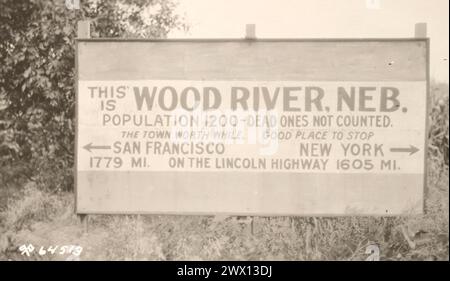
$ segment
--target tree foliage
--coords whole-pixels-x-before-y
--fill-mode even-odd
[[[92,20],[93,33],[91,37],[124,37],[165,38],[170,30],[177,28],[186,28],[182,20],[175,12],[176,3],[171,0],[153,0],[149,1],[131,0],[91,0],[81,1],[79,9],[69,9],[64,0],[0,0],[0,181],[0,185],[25,177],[52,189],[71,189],[73,185],[75,107],[74,76],[75,44],[77,20]]]

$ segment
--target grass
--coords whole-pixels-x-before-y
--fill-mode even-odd
[[[428,156],[428,192],[426,198],[427,213],[423,215],[398,217],[341,217],[337,218],[289,217],[254,218],[252,227],[250,220],[233,217],[193,216],[113,216],[99,215],[91,216],[87,233],[74,214],[73,193],[50,193],[32,183],[26,184],[19,192],[0,187],[2,200],[10,199],[0,211],[0,260],[65,260],[69,255],[48,254],[41,256],[36,253],[28,257],[20,254],[19,247],[24,244],[32,244],[36,246],[79,245],[84,248],[80,260],[365,260],[368,256],[366,249],[368,245],[375,244],[380,248],[380,260],[449,260],[449,254],[448,123],[448,86],[434,84],[432,106],[430,113],[430,144]]]

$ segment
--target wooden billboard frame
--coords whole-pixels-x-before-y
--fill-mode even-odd
[[[424,137],[425,135],[425,150],[428,148],[429,117],[430,95],[430,39],[422,34],[416,33],[417,37],[399,38],[269,38],[259,39],[252,37],[239,39],[233,38],[221,38],[215,39],[203,38],[193,39],[134,39],[112,38],[76,38],[75,41],[75,101],[75,147],[74,176],[74,183],[75,213],[80,216],[81,220],[87,222],[87,215],[96,214],[127,215],[133,214],[176,215],[212,215],[210,214],[195,212],[140,212],[104,212],[86,213],[78,212],[78,204],[77,200],[78,190],[77,170],[78,164],[78,137],[79,95],[78,91],[79,75],[79,62],[78,47],[79,43],[91,42],[131,42],[156,43],[160,42],[167,43],[188,42],[203,43],[214,42],[212,43],[229,42],[325,42],[424,42],[426,50],[425,64],[426,88],[426,108],[425,112],[426,116]],[[423,213],[427,213],[426,198],[428,194],[427,179],[428,164],[427,151],[424,152],[423,191],[422,205],[423,203]],[[275,215],[288,217],[292,216],[301,217],[307,217],[311,216],[320,217],[340,217],[349,216],[349,214],[325,214],[321,215],[301,214],[287,214],[283,215]],[[353,214],[350,216],[365,217],[369,216],[382,217],[387,217],[400,216],[397,214]],[[89,29],[86,25],[82,28],[88,28],[87,32],[79,32],[79,37],[90,33]],[[253,214],[248,216],[256,216],[267,217],[272,214]],[[221,213],[219,214],[233,216],[242,214],[231,213],[227,214]]]

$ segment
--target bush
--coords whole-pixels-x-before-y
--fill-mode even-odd
[[[0,91],[0,180],[8,182],[23,178],[34,181],[45,188],[68,190],[73,188],[72,170],[74,162],[74,116],[75,112],[74,73],[75,41],[77,21],[84,19],[92,19],[94,30],[93,37],[150,37],[164,38],[171,29],[184,26],[181,20],[174,12],[175,5],[173,1],[155,0],[148,2],[136,0],[92,0],[80,1],[82,5],[80,9],[70,10],[65,6],[65,1],[57,0],[33,0],[29,1],[1,0],[0,8]],[[147,11],[144,16],[140,11]]]
[[[65,209],[63,203],[57,195],[38,189],[34,183],[29,183],[24,187],[23,194],[20,200],[16,200],[9,203],[7,210],[3,215],[4,219],[2,223],[6,229],[13,231],[17,231],[28,227],[30,223],[34,223],[40,221],[46,221],[50,220],[63,210]]]
[[[429,139],[429,158],[442,164],[441,169],[443,170],[448,167],[449,163],[449,93],[448,84],[436,83],[431,83],[431,106],[429,118],[429,123],[430,127],[428,139]]]

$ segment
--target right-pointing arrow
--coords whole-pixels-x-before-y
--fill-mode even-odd
[[[393,152],[409,152],[409,155],[413,155],[415,153],[419,151],[420,150],[416,147],[412,145],[408,146],[410,147],[404,148],[390,148],[390,151]]]

